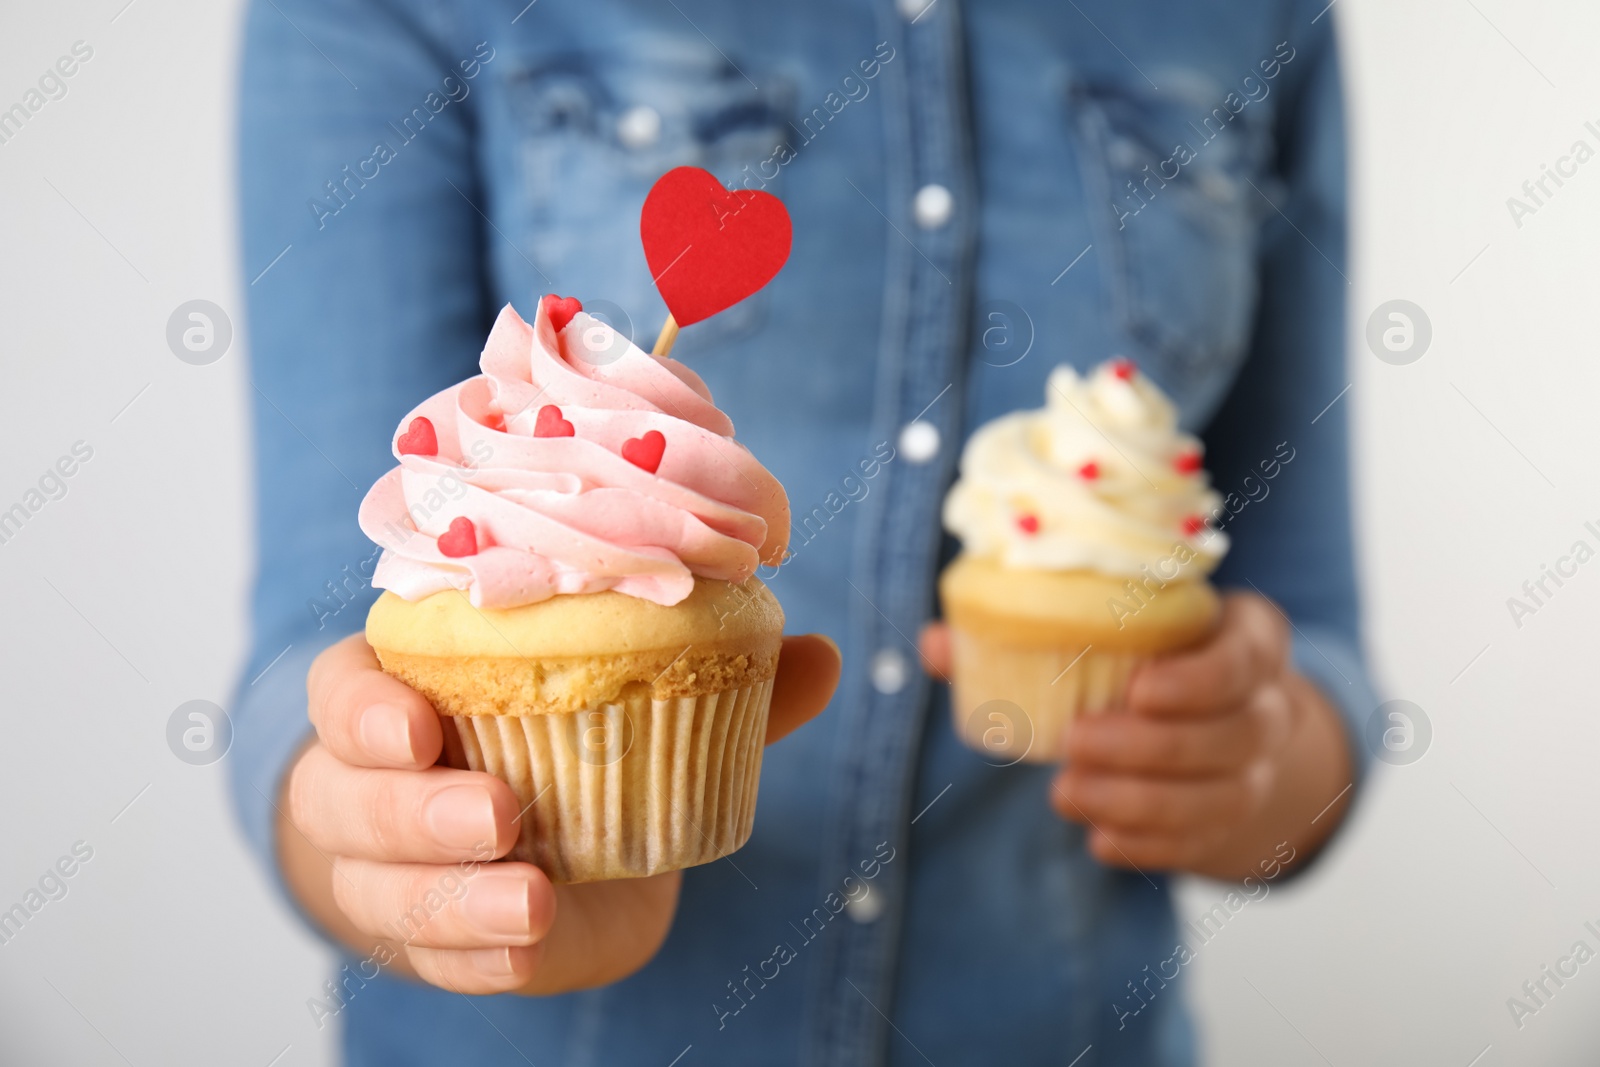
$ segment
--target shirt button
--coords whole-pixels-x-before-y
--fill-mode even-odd
[[[867,887],[867,892],[859,898],[847,897],[845,909],[850,918],[857,923],[865,925],[874,922],[881,916],[884,906],[880,895],[872,891],[871,887]]]
[[[919,465],[928,462],[937,455],[941,441],[940,432],[934,424],[925,420],[919,419],[904,425],[898,440],[899,451],[908,462]]]
[[[1107,148],[1107,156],[1115,167],[1125,170],[1134,170],[1140,167],[1143,154],[1136,143],[1126,138],[1118,137]]]
[[[954,208],[953,194],[944,186],[939,184],[929,184],[922,187],[916,192],[913,203],[913,215],[916,223],[920,228],[930,230],[939,228],[946,224],[952,216]]]
[[[617,125],[617,136],[624,146],[631,149],[641,149],[651,146],[659,140],[662,122],[659,112],[652,107],[645,105],[638,105],[627,110],[619,117]]]
[[[878,692],[885,695],[894,695],[904,688],[908,680],[909,668],[905,657],[898,649],[888,648],[880,651],[872,658],[870,666],[871,683]]]
[[[1195,171],[1197,182],[1204,193],[1218,203],[1229,203],[1237,199],[1238,186],[1220,173],[1206,168]]]
[[[896,7],[900,15],[909,21],[915,22],[931,7],[935,0],[896,0]]]

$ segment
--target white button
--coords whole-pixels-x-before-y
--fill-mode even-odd
[[[871,683],[878,692],[887,695],[892,695],[904,688],[908,680],[909,669],[905,656],[895,648],[880,650],[873,658],[870,665]]]
[[[631,149],[641,149],[654,144],[659,140],[662,123],[661,116],[657,110],[647,105],[638,105],[627,110],[619,117],[617,127],[617,136],[624,146]]]
[[[1134,170],[1140,166],[1143,155],[1137,144],[1126,138],[1119,137],[1110,143],[1107,150],[1108,157],[1115,167],[1126,170]]]
[[[897,0],[896,5],[898,11],[903,18],[913,22],[919,19],[937,0]]]
[[[954,200],[950,190],[940,184],[929,184],[920,188],[915,195],[913,205],[913,215],[918,226],[924,229],[937,229],[949,221],[954,211]]]
[[[1196,180],[1205,194],[1219,203],[1229,203],[1237,199],[1239,186],[1217,171],[1208,169],[1200,169],[1196,172]]]
[[[937,455],[941,442],[940,433],[937,427],[930,422],[918,419],[904,426],[899,436],[898,442],[899,452],[908,462],[919,465],[927,462]]]
[[[884,907],[881,895],[872,891],[871,887],[867,886],[865,895],[858,897],[847,897],[845,909],[851,919],[860,924],[869,924],[880,918]]]

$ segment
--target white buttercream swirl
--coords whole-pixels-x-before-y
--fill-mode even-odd
[[[1203,576],[1213,570],[1227,549],[1227,536],[1202,524],[1218,513],[1222,502],[1200,465],[1201,443],[1178,430],[1176,410],[1166,396],[1128,361],[1105,362],[1085,378],[1064,364],[1049,375],[1045,408],[1004,415],[975,431],[962,454],[959,478],[944,501],[944,524],[969,554],[1015,568],[1095,571],[1114,576],[1138,576],[1146,566],[1164,578]]]

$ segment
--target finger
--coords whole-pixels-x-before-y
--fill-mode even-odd
[[[376,657],[362,635],[355,634],[329,647],[315,660],[308,675],[309,715],[321,741],[341,760],[353,766],[414,769],[430,766],[438,759],[442,745],[442,730],[438,716],[424,696],[382,671]]]
[[[525,863],[481,863],[474,861],[446,866],[379,862],[341,858],[335,861],[334,896],[341,910],[364,934],[429,948],[467,949],[532,945],[544,939],[555,917],[556,897],[548,878],[535,866]]]
[[[1051,793],[1052,804],[1063,817],[1108,831],[1115,829],[1145,833],[1184,833],[1237,824],[1253,810],[1253,791],[1245,776],[1185,780],[1102,774],[1087,774],[1070,768],[1059,776]]]
[[[1257,749],[1259,753],[1276,754],[1289,743],[1295,729],[1295,706],[1287,688],[1281,684],[1273,683],[1259,688],[1247,699],[1244,712],[1254,724],[1259,739]]]
[[[1236,772],[1260,754],[1265,747],[1268,724],[1264,718],[1242,712],[1211,719],[1193,720],[1154,719],[1128,715],[1098,715],[1077,717],[1066,734],[1064,750],[1067,759],[1080,771],[1095,773],[1116,772],[1139,775],[1177,777],[1216,777]]]
[[[405,952],[418,977],[438,987],[462,994],[483,995],[508,992],[520,988],[532,979],[538,970],[543,951],[542,944],[529,947],[501,947],[470,950],[454,950],[407,946]]]
[[[608,985],[636,972],[655,956],[671,928],[682,882],[682,871],[672,871],[652,876],[555,887],[561,919],[540,944],[543,953],[537,975],[518,991],[527,995],[548,995]]]
[[[947,624],[940,622],[934,622],[925,626],[919,636],[919,650],[924,670],[942,681],[948,681],[953,669],[953,661],[950,630]]]
[[[1193,868],[1199,864],[1220,839],[1222,835],[1203,835],[1139,834],[1091,829],[1087,836],[1087,848],[1098,861],[1108,866],[1141,871],[1159,871]]]
[[[287,788],[288,818],[316,848],[328,854],[390,862],[445,863],[491,859],[507,852],[518,836],[520,806],[509,784],[484,773],[435,767],[420,771],[358,769],[340,762],[321,743],[312,745],[293,767]]]
[[[774,683],[766,739],[767,744],[777,741],[819,714],[831,699],[840,678],[842,659],[838,645],[824,634],[785,636]]]
[[[1287,625],[1271,602],[1251,594],[1234,594],[1225,599],[1220,627],[1208,641],[1193,650],[1155,659],[1137,671],[1129,686],[1127,705],[1134,713],[1160,717],[1204,716],[1223,713],[1237,706],[1259,683],[1280,673],[1287,660]]]

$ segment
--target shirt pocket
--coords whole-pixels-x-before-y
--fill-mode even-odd
[[[537,263],[567,290],[620,310],[630,321],[634,341],[648,348],[666,311],[646,268],[639,238],[639,211],[652,184],[671,168],[688,165],[707,169],[730,187],[745,186],[780,194],[781,178],[766,177],[780,168],[766,164],[787,140],[794,99],[793,83],[769,71],[755,72],[760,87],[710,45],[656,41],[648,51],[619,49],[605,55],[569,54],[523,63],[510,75],[509,93],[519,133],[516,158],[521,236]],[[764,320],[765,293],[758,293],[682,334],[674,355],[692,354],[751,334]]]
[[[1200,408],[1216,401],[1243,360],[1250,339],[1258,295],[1258,238],[1264,214],[1272,210],[1265,197],[1276,193],[1266,165],[1271,152],[1270,117],[1265,99],[1237,106],[1244,98],[1204,79],[1168,76],[1160,93],[1127,83],[1072,79],[1067,88],[1069,119],[1082,163],[1092,223],[1118,324],[1157,366],[1170,391]]]

